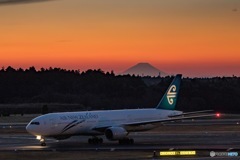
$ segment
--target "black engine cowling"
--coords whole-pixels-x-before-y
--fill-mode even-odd
[[[128,133],[124,128],[120,127],[111,127],[107,129],[106,128],[105,135],[108,140],[117,140],[126,138],[126,137]]]

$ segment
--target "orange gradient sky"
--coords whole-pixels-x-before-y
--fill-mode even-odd
[[[38,68],[59,67],[69,69],[78,69],[83,70],[100,68],[106,71],[114,70],[116,73],[120,73],[126,69],[140,62],[148,62],[165,72],[173,74],[181,73],[185,76],[195,77],[216,76],[240,76],[240,0],[55,0],[49,2],[7,5],[0,5],[0,65],[5,67],[9,66],[27,68],[31,66]]]

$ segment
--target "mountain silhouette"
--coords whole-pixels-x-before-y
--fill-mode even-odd
[[[155,67],[148,63],[139,63],[131,67],[125,71],[124,70],[123,75],[130,74],[130,75],[143,76],[141,77],[145,76],[149,76],[154,77],[160,76],[163,77],[168,75],[168,74],[162,71],[161,71]]]

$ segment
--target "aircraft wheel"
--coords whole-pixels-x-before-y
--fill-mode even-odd
[[[119,142],[120,146],[121,145],[127,144],[127,140],[129,139],[120,139]]]
[[[42,145],[40,146],[46,146],[46,143],[44,142],[40,144]]]
[[[120,146],[121,145],[123,144],[123,140],[121,138],[119,141]]]
[[[93,144],[98,144],[99,141],[98,138],[93,138]]]
[[[98,140],[101,145],[103,143],[103,139],[101,138],[98,139]]]
[[[134,139],[129,139],[130,144],[134,144]]]
[[[89,138],[88,141],[89,144],[92,144],[93,143],[93,139],[91,138]]]

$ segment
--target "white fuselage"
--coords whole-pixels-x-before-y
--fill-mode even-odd
[[[168,116],[179,115],[183,112],[174,110],[150,109],[128,109],[126,110],[119,110],[97,111],[71,112],[52,113],[40,116],[32,120],[27,126],[27,131],[34,135],[39,135],[47,137],[51,137],[69,135],[69,136],[76,135],[102,135],[105,133],[98,130],[94,129],[103,127],[105,128],[110,127],[121,127],[125,128],[129,132],[149,130],[159,126],[155,124],[136,125],[125,127],[124,124],[129,124],[139,122],[151,121],[155,120],[166,119],[170,117]]]

